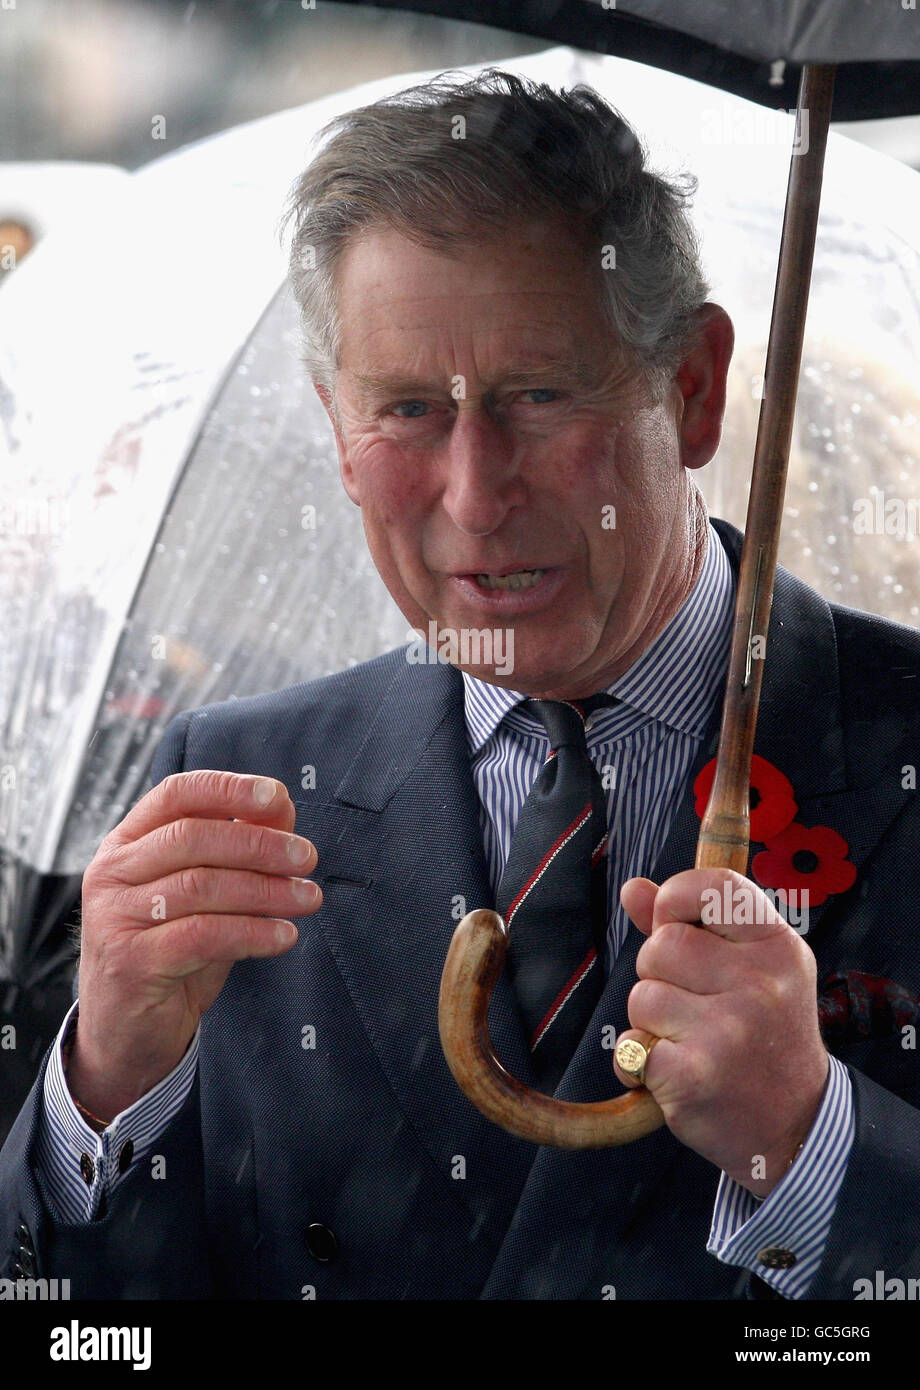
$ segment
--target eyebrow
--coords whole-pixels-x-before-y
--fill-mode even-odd
[[[596,384],[599,368],[580,359],[562,358],[544,358],[500,374],[486,390],[493,390],[496,384],[511,387],[520,386],[538,377],[551,376],[557,380],[585,388]],[[435,392],[448,389],[443,381],[435,378],[426,379],[402,373],[355,373],[351,376],[366,393],[374,395],[411,395],[420,392]]]

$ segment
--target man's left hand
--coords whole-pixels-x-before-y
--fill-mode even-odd
[[[729,869],[696,869],[675,874],[659,887],[646,878],[632,878],[620,889],[622,906],[647,939],[637,956],[638,981],[628,996],[630,1028],[658,1037],[647,1062],[645,1080],[674,1135],[757,1196],[765,1198],[785,1175],[819,1109],[830,1063],[818,1024],[815,956],[755,883]],[[638,1085],[614,1063],[615,1071],[625,1086]],[[635,1035],[624,1031],[618,1041]]]

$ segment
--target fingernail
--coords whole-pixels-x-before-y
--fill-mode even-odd
[[[292,887],[293,894],[298,901],[304,905],[309,905],[315,901],[317,894],[317,890],[316,886],[312,881],[304,880],[292,880]]]
[[[274,798],[277,787],[277,783],[271,779],[259,778],[254,781],[252,794],[255,801],[259,806],[266,807]]]
[[[298,837],[291,837],[288,841],[287,852],[291,861],[296,864],[305,864],[310,857],[311,847],[309,843],[303,839]]]

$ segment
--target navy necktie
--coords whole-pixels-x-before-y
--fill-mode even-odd
[[[508,970],[517,998],[539,1084],[549,1093],[555,1090],[595,1008],[602,992],[607,924],[607,836],[606,799],[601,779],[587,752],[584,720],[592,710],[617,703],[616,698],[603,693],[578,702],[526,700],[517,707],[541,721],[548,734],[551,752],[521,809],[496,897],[497,905],[509,931]]]

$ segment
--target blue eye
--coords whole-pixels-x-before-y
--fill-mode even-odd
[[[533,402],[535,404],[539,404],[550,403],[559,396],[560,393],[550,388],[532,388],[522,393],[528,396],[533,396],[542,397],[543,399]]]
[[[405,419],[420,418],[421,411],[427,411],[428,407],[425,401],[415,400],[403,402],[394,407],[394,413],[398,418]],[[399,414],[400,410],[412,407],[412,414],[404,415]],[[420,410],[413,409],[418,406]]]

